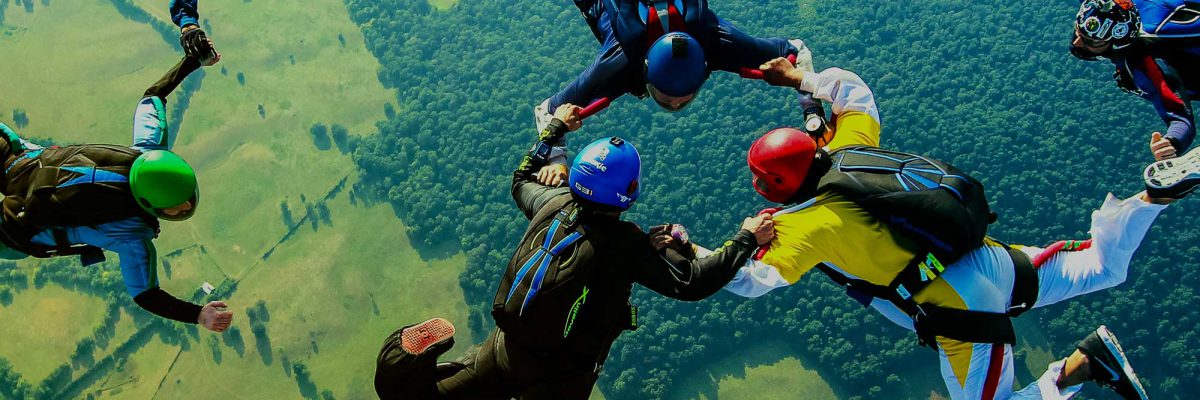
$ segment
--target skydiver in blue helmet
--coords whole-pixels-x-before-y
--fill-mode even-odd
[[[1082,4],[1076,18],[1070,53],[1083,60],[1109,59],[1116,67],[1114,77],[1119,88],[1150,101],[1161,118],[1167,125],[1165,133],[1156,132],[1151,135],[1156,156],[1171,157],[1182,154],[1192,145],[1196,132],[1195,120],[1191,104],[1200,89],[1200,2],[1191,0],[1085,0]]]
[[[564,104],[589,105],[604,99],[613,100],[627,93],[642,98],[649,97],[668,112],[680,111],[694,101],[711,72],[715,70],[739,73],[745,68],[757,70],[760,65],[772,59],[793,56],[798,67],[812,70],[812,53],[801,39],[761,38],[748,35],[710,10],[706,0],[574,0],[601,47],[593,63],[575,80],[535,108],[536,129],[542,132],[552,118],[552,112]],[[808,93],[799,93],[806,118],[805,130],[816,137],[827,133],[823,106]],[[558,143],[549,171],[539,173],[539,183],[558,184],[566,177],[566,158],[562,150],[565,143]]]
[[[748,218],[716,253],[697,259],[689,246],[669,244],[683,235],[669,225],[655,226],[649,233],[620,217],[637,201],[641,190],[641,160],[633,144],[615,136],[597,140],[580,150],[570,168],[568,187],[550,187],[537,182],[536,172],[550,162],[551,146],[580,125],[579,107],[562,104],[514,173],[511,191],[516,206],[530,222],[500,281],[491,312],[497,327],[486,340],[457,362],[437,363],[437,358],[453,346],[454,327],[448,320],[436,318],[401,328],[387,338],[377,360],[375,387],[380,399],[588,399],[612,344],[624,331],[638,328],[637,308],[630,305],[631,290],[636,283],[675,300],[696,301],[712,295],[732,279],[738,268],[775,235],[770,215]]]

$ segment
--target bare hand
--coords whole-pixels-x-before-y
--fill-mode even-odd
[[[568,170],[566,166],[561,164],[551,164],[545,166],[538,171],[536,176],[537,182],[545,186],[558,187],[566,181],[568,177]]]
[[[768,244],[773,240],[775,236],[774,223],[770,214],[761,214],[757,216],[745,219],[740,229],[748,231],[754,236],[757,243],[760,246]]]
[[[209,330],[218,333],[223,332],[228,329],[232,322],[233,312],[229,311],[225,311],[226,303],[219,301],[213,301],[204,306],[200,314],[198,321],[200,325]]]
[[[579,116],[579,114],[582,110],[582,108],[572,104],[563,104],[558,107],[555,112],[554,117],[562,121],[567,127],[569,131],[574,131],[580,128],[582,124],[582,120]]]
[[[804,71],[797,68],[790,61],[785,58],[780,57],[769,61],[761,65],[759,68],[763,73],[763,80],[770,84],[775,86],[792,87],[799,87],[804,77]]]
[[[1168,140],[1159,132],[1153,132],[1150,143],[1150,149],[1154,155],[1156,161],[1160,161],[1177,157],[1177,152],[1172,143]]]

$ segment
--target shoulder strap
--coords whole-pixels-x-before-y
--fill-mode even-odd
[[[560,210],[547,231],[539,248],[518,271],[505,300],[506,303],[511,300],[517,289],[530,271],[534,271],[528,290],[522,302],[519,315],[523,313],[530,300],[535,297],[542,284],[547,269],[552,260],[561,252],[582,238],[583,234],[579,232],[574,232],[554,243],[553,237],[566,225],[568,229],[573,225],[577,212],[577,207],[571,210]],[[537,264],[537,270],[531,269]]]

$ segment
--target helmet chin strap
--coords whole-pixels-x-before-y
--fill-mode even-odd
[[[1079,59],[1086,61],[1097,61],[1101,59],[1101,55],[1089,52],[1073,45],[1069,45],[1069,50],[1071,55]]]

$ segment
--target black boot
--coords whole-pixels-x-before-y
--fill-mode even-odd
[[[1105,326],[1101,326],[1082,341],[1076,346],[1082,353],[1088,357],[1088,363],[1091,375],[1089,379],[1103,386],[1108,387],[1127,400],[1148,400],[1146,392],[1132,368],[1115,336]]]
[[[437,369],[437,358],[454,346],[454,327],[448,320],[435,318],[418,324],[412,325],[397,330],[386,339],[378,357],[375,384],[376,391],[381,399],[430,399],[436,397]]]

